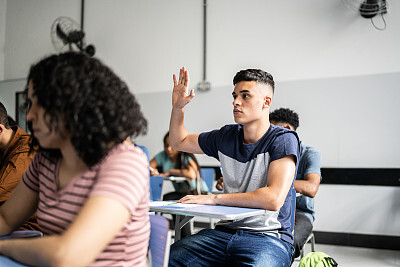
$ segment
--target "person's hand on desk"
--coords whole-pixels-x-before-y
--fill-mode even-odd
[[[157,169],[155,169],[151,167],[149,167],[151,177],[152,176],[159,176],[160,174]]]
[[[222,191],[223,189],[223,177],[219,177],[221,178],[217,179],[216,189]]]
[[[178,203],[191,204],[196,204],[213,205],[217,205],[216,200],[217,195],[188,195],[182,198],[177,201]]]

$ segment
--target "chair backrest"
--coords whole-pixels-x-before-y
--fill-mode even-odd
[[[210,193],[213,189],[213,184],[215,177],[215,172],[214,168],[201,168],[202,177],[206,184]]]
[[[291,218],[291,228],[290,228],[293,233],[295,223],[295,219],[296,205],[296,192],[294,188],[292,188],[291,191],[291,199],[292,197],[291,202],[292,209]]]
[[[150,176],[150,198],[153,201],[160,201],[162,197],[163,178],[164,177],[158,176]]]
[[[155,215],[149,214],[150,219],[151,229],[150,235],[149,246],[149,250],[151,262],[151,267],[164,267],[168,266],[169,254],[170,242],[169,221],[164,217],[159,215]]]

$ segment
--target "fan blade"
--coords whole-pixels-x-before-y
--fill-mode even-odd
[[[59,25],[60,24],[57,24],[56,29],[57,36],[62,40],[65,45],[68,44],[67,36],[63,31]]]

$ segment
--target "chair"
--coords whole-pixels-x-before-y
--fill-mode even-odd
[[[315,252],[315,238],[313,232],[311,232],[311,233],[307,239],[304,246],[303,247],[300,252],[300,259],[303,258],[304,254],[304,249],[305,245],[309,242],[311,242],[311,252]]]
[[[292,188],[291,191],[291,204],[292,212],[290,216],[291,223],[291,227],[290,229],[293,234],[295,222],[296,205],[296,192],[294,188]]]
[[[162,197],[163,178],[164,177],[158,176],[150,176],[150,199],[153,201],[160,201]]]
[[[213,189],[213,185],[215,177],[215,172],[214,168],[201,168],[202,178],[205,181],[210,193]]]
[[[151,264],[150,266],[155,267],[164,267],[168,266],[169,255],[170,243],[171,236],[169,230],[169,224],[168,220],[164,217],[159,215],[153,215],[149,214],[150,220],[151,228],[149,244],[149,253],[150,257],[149,257]]]

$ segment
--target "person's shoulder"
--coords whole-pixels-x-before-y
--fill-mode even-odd
[[[315,152],[319,153],[319,151],[314,147],[309,145],[302,142],[301,143],[301,148],[305,151],[314,153]]]
[[[139,164],[140,165],[147,166],[148,164],[147,156],[145,154],[140,148],[130,143],[122,142],[110,150],[107,155],[102,161],[97,164],[98,167],[103,168],[107,167],[114,166],[113,168],[118,168],[122,166],[127,166],[125,167],[132,166]]]
[[[126,142],[122,142],[114,147],[114,148],[110,150],[109,155],[120,154],[129,154],[144,155],[144,154],[143,150],[139,147],[138,147],[131,143]]]
[[[11,145],[14,154],[15,153],[22,153],[29,152],[30,148],[29,147],[30,134],[27,133],[21,129],[17,126],[12,126],[11,128],[15,133],[13,137],[10,145]]]
[[[300,154],[309,155],[320,155],[320,153],[317,149],[312,146],[310,146],[301,142],[301,149],[302,153]]]
[[[229,124],[222,126],[219,130],[220,132],[225,134],[230,133],[234,134],[238,133],[242,130],[243,126],[239,124]]]

